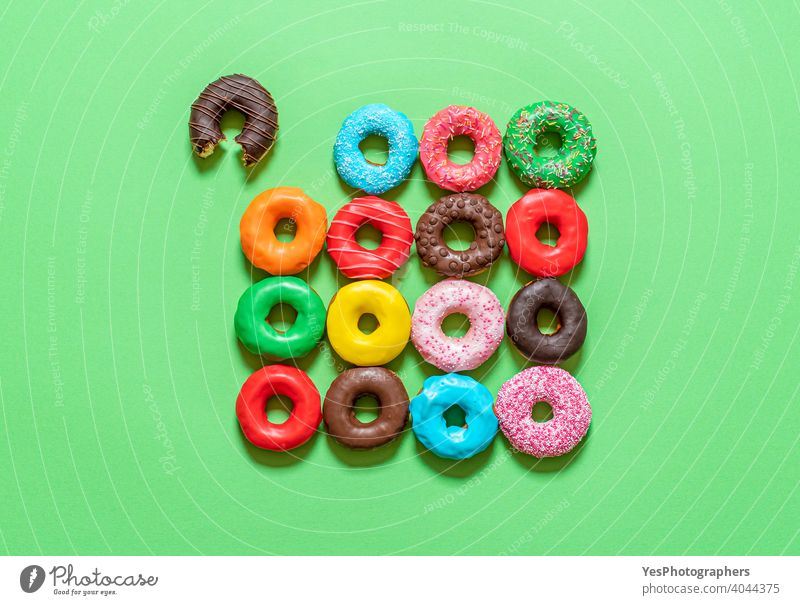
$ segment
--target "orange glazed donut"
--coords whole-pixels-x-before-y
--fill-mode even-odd
[[[290,275],[298,273],[307,267],[320,251],[325,240],[327,227],[327,217],[325,208],[307,196],[299,187],[279,187],[264,191],[254,198],[244,213],[240,222],[240,237],[243,251],[252,264],[274,275]],[[280,242],[273,231],[281,219],[290,219],[296,224],[296,231],[294,239],[288,242]]]

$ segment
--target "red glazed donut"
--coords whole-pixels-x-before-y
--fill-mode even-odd
[[[472,107],[451,105],[438,112],[426,123],[420,143],[419,155],[428,178],[444,189],[456,192],[474,191],[489,182],[495,174],[501,161],[502,137],[497,127],[488,115]],[[464,134],[471,138],[475,147],[473,160],[467,164],[462,165],[451,162],[448,157],[448,145],[451,139]]]
[[[572,196],[559,189],[532,189],[510,207],[506,219],[506,239],[511,257],[523,270],[540,277],[552,277],[563,275],[580,262],[585,253],[588,231],[588,223],[586,217]],[[555,246],[550,246],[542,243],[536,237],[536,233],[543,223],[549,223],[557,228],[560,234]]]
[[[413,237],[410,219],[404,210],[395,202],[386,200],[373,196],[355,198],[339,210],[332,221],[326,239],[328,252],[342,273],[347,277],[353,279],[381,279],[389,276],[408,259]],[[370,250],[363,247],[356,241],[356,233],[363,225],[369,225],[380,231],[382,237],[380,246],[376,249]]]
[[[279,364],[263,367],[251,374],[241,388],[236,404],[236,414],[243,432],[248,440],[258,448],[276,451],[286,451],[302,445],[314,434],[322,419],[320,394],[306,373],[296,368]],[[282,424],[271,423],[267,418],[265,407],[267,400],[274,395],[285,396],[291,399],[293,408],[287,421]]]

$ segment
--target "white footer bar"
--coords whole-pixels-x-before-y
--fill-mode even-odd
[[[617,603],[800,603],[800,557],[390,557],[53,557],[0,557],[0,603],[165,603],[210,602],[233,603],[256,598],[261,603],[351,603],[422,605],[441,603],[519,604],[576,603],[583,599]]]

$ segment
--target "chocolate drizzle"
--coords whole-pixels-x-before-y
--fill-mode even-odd
[[[189,123],[190,139],[194,152],[200,157],[207,157],[213,153],[216,145],[226,138],[220,128],[220,122],[224,113],[232,109],[241,112],[246,117],[242,132],[233,139],[243,148],[243,162],[246,167],[253,166],[264,157],[274,144],[278,128],[278,118],[276,106],[270,93],[254,79],[241,74],[222,77],[207,86],[192,105]]]

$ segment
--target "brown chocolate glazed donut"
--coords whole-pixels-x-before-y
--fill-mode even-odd
[[[234,109],[245,115],[245,121],[242,132],[233,139],[243,148],[243,161],[246,168],[256,164],[270,149],[275,141],[278,125],[277,109],[270,93],[256,80],[241,74],[224,76],[207,86],[192,105],[189,125],[191,143],[196,154],[204,158],[212,154],[217,144],[226,138],[220,128],[220,122],[224,113],[229,110]]]
[[[457,193],[445,196],[429,207],[418,221],[415,236],[417,253],[425,266],[430,267],[442,275],[452,277],[463,277],[477,274],[489,267],[500,255],[505,244],[502,214],[483,196],[472,193]],[[449,248],[444,242],[443,233],[446,226],[455,221],[470,222],[477,236],[467,250],[459,251]]]
[[[584,343],[587,329],[587,318],[585,309],[573,290],[553,277],[527,283],[513,298],[509,307],[506,319],[506,331],[514,344],[527,359],[542,364],[557,364],[575,354]],[[553,334],[544,334],[538,329],[537,314],[544,307],[557,315],[559,326]]]
[[[357,449],[364,449],[377,447],[390,441],[404,430],[408,415],[409,399],[403,383],[395,373],[383,367],[356,367],[345,371],[333,381],[325,397],[323,408],[323,417],[329,434],[344,446]],[[355,401],[363,395],[370,395],[376,398],[379,404],[378,418],[368,423],[363,423],[356,418],[354,408]]]

